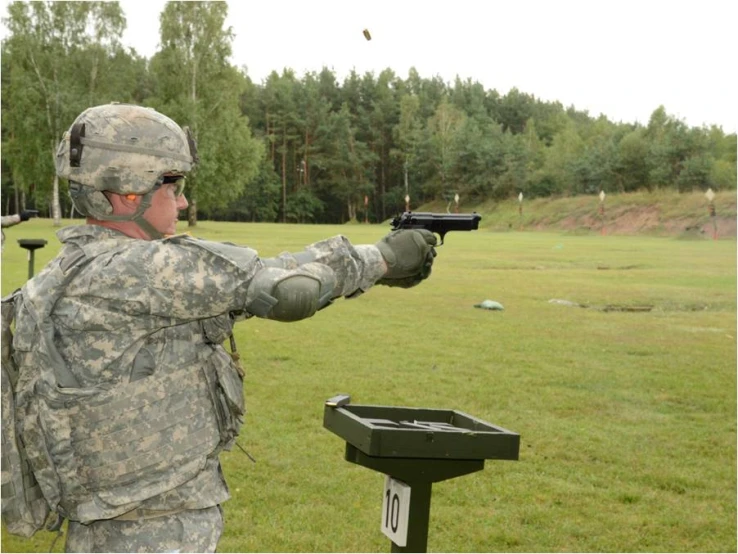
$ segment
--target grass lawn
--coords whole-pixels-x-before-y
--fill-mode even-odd
[[[484,230],[449,234],[439,251],[430,280],[411,290],[378,287],[353,300],[342,300],[308,320],[290,324],[252,319],[237,325],[236,337],[246,371],[247,418],[238,442],[257,460],[255,464],[238,448],[221,456],[233,498],[225,504],[226,528],[219,546],[220,552],[389,552],[390,542],[380,531],[383,475],[343,460],[344,441],[322,427],[323,401],[339,393],[351,394],[353,403],[455,409],[521,434],[520,461],[487,461],[483,471],[433,485],[428,551],[443,552],[736,552],[736,240],[697,240]],[[341,232],[357,243],[375,243],[389,228],[377,225],[311,226],[204,222],[197,227],[196,236],[252,246],[268,257]],[[36,253],[36,273],[59,249],[50,220],[35,220],[7,229],[2,262],[2,294],[23,284],[28,272],[26,253],[17,246],[17,238],[47,238],[49,245]],[[2,551],[47,552],[54,535],[42,531],[28,541],[2,533]],[[486,298],[502,303],[505,311],[486,311],[472,307]],[[552,303],[552,299],[569,301],[586,307]],[[651,311],[627,311],[648,305]],[[63,551],[63,539],[53,549]]]

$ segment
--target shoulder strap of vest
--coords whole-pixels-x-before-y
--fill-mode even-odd
[[[25,304],[34,319],[37,327],[57,383],[64,388],[79,388],[79,382],[68,366],[56,347],[54,341],[54,328],[52,320],[49,316],[61,294],[69,283],[77,274],[94,257],[88,257],[82,247],[72,251],[60,261],[60,268],[64,275],[54,289],[58,292],[46,314],[40,314],[34,305]]]

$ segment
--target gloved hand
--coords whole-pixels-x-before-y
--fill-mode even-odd
[[[20,218],[20,221],[23,222],[27,221],[32,217],[34,217],[38,215],[38,211],[36,210],[24,210],[19,213]]]
[[[388,234],[376,244],[386,262],[388,269],[384,277],[376,284],[409,288],[416,285],[430,276],[434,257],[436,253],[433,247],[438,243],[434,234],[424,229],[397,230]]]

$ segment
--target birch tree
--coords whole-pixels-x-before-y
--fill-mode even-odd
[[[182,125],[189,126],[197,140],[200,163],[187,179],[188,211],[188,226],[196,226],[198,205],[202,204],[203,208],[220,208],[237,199],[244,189],[245,184],[257,175],[263,151],[261,143],[252,137],[247,118],[240,110],[240,99],[248,84],[246,77],[229,63],[233,33],[231,27],[224,27],[228,6],[226,2],[168,2],[160,17],[161,49],[152,59],[151,70],[156,84],[155,93],[150,102],[158,109]]]
[[[3,144],[3,153],[20,188],[35,186],[40,194],[51,194],[51,208],[54,225],[61,226],[61,216],[59,182],[54,170],[56,149],[63,133],[82,110],[98,101],[101,65],[118,45],[125,26],[125,19],[117,2],[14,2],[8,5],[8,14],[4,21],[10,34],[3,45],[3,55],[9,58],[6,69],[10,74],[2,89],[11,109],[3,112],[7,139]]]

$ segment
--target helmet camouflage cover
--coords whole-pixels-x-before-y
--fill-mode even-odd
[[[112,103],[89,108],[80,114],[65,134],[58,148],[56,158],[56,169],[58,176],[98,191],[106,191],[122,194],[146,194],[152,190],[161,176],[167,173],[181,174],[189,172],[197,162],[195,142],[187,128],[182,128],[170,118],[150,108],[130,104]]]

